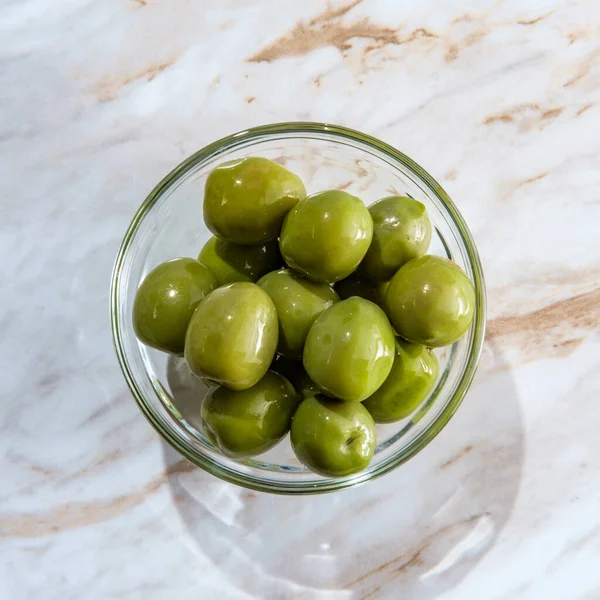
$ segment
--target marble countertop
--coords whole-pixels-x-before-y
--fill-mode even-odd
[[[294,599],[591,600],[600,598],[600,320],[600,14],[596,0],[466,0],[461,2],[374,0],[218,0],[5,0],[0,3],[0,251],[2,268],[0,449],[0,599]],[[133,213],[156,182],[186,156],[216,138],[258,124],[287,120],[329,121],[363,130],[396,146],[425,167],[455,199],[478,243],[488,283],[490,326],[478,375],[460,410],[434,442],[403,467],[375,482],[336,494],[296,499],[259,494],[229,485],[198,470],[186,469],[146,422],[126,388],[113,351],[108,316],[109,279],[116,250]]]

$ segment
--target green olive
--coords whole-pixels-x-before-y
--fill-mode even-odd
[[[266,373],[274,357],[278,339],[278,326],[276,310],[269,296],[255,284],[247,282],[238,282],[221,287],[210,294],[197,308],[189,324],[185,342],[185,358],[190,370],[199,377],[206,377],[233,390],[245,390],[256,384]]]
[[[375,303],[384,309],[384,304],[385,292],[382,293],[380,286],[376,286],[365,278],[353,273],[353,274],[335,284],[334,288],[341,299],[347,299],[353,296],[357,296]]]
[[[321,475],[333,477],[342,477],[362,471],[369,465],[376,448],[376,430],[374,421],[368,411],[360,403],[349,403],[328,399],[321,396],[314,396],[304,400],[299,406],[292,420],[291,431],[291,441],[294,452],[300,461],[311,470]]]
[[[473,283],[460,268],[449,260],[439,257],[429,255],[411,260],[400,268],[391,281],[386,296],[386,311],[398,334],[409,341],[431,347],[445,346],[456,341],[468,330],[473,318],[475,306],[475,293]]]
[[[282,356],[278,356],[269,369],[274,371],[287,379],[293,386],[301,399],[313,396],[320,391],[316,384],[311,380],[303,366],[302,362],[288,359]]]
[[[439,364],[437,358],[433,352],[423,346],[397,339],[395,360],[391,371],[388,377],[381,387],[371,396],[364,401],[364,405],[377,423],[388,423],[400,420],[409,416],[416,410],[427,396],[436,381],[439,369]]]
[[[279,335],[278,352],[289,358],[301,360],[306,337],[311,326],[317,317],[339,299],[337,293],[327,284],[321,284],[310,281],[287,269],[282,269],[267,274],[258,281],[257,285],[264,289],[271,298],[276,308],[279,319]]]
[[[358,297],[352,297],[333,305],[319,316],[309,331],[304,348],[303,363],[308,374],[318,387],[328,394],[349,402],[361,402],[374,393],[386,379],[392,367],[394,358],[395,338],[393,330],[383,310],[373,303]]]
[[[311,195],[297,205],[287,216],[282,229],[280,240],[280,247],[283,258],[290,267],[316,282],[331,283],[341,280],[350,275],[357,267],[365,255],[371,242],[373,229],[372,219],[366,207],[360,199],[343,191],[333,190]]]
[[[259,245],[278,236],[287,213],[306,195],[306,191],[299,177],[267,158],[251,157],[226,162],[214,169],[207,178],[204,199],[204,218],[207,226],[213,234],[230,242],[243,245]]]
[[[267,273],[276,269],[282,265],[283,261],[280,254],[277,240],[272,240],[260,246],[246,246],[230,243],[213,235],[205,244],[198,257],[198,261],[210,269],[216,277],[220,286],[239,281],[255,282]]]
[[[226,456],[239,459],[263,453],[278,443],[290,429],[291,420],[298,404],[298,398],[291,384],[283,376],[268,371],[260,381],[248,389],[240,391],[234,391],[222,386],[214,387],[209,390],[202,404],[201,410],[204,432],[211,442],[215,446]]]
[[[423,255],[428,249],[432,233],[432,228],[425,207],[422,203],[408,197],[392,196],[380,200],[371,205],[369,209],[373,222],[373,237],[370,247],[359,267],[359,272],[374,282],[389,281],[399,268],[408,261]]]
[[[133,324],[136,335],[141,342],[154,348],[177,355],[183,354],[187,327],[197,306],[204,297],[217,287],[217,282],[213,274],[203,265],[191,258],[176,258],[159,265],[148,274],[138,289],[135,297],[133,309]]]
[[[378,294],[381,299],[381,305],[383,309],[385,305],[385,299],[390,282],[388,281],[378,283],[375,287],[375,288]]]

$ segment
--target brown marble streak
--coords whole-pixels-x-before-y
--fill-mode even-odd
[[[560,327],[578,328],[592,330],[600,330],[600,287],[587,293],[580,294],[554,303],[529,313],[499,317],[488,322],[487,333],[487,339],[492,339],[502,336],[525,332],[531,332],[542,333]]]
[[[198,468],[187,460],[183,459],[167,468],[159,477],[149,482],[137,491],[103,501],[89,502],[73,502],[58,506],[47,512],[30,513],[0,514],[0,537],[38,538],[95,524],[115,517],[122,513],[143,503],[149,495],[159,490],[173,475],[188,472]]]
[[[271,62],[284,57],[303,55],[321,47],[332,46],[344,51],[351,47],[350,40],[354,38],[370,39],[374,41],[362,49],[364,54],[391,44],[397,46],[420,40],[432,40],[445,50],[445,62],[452,62],[458,58],[461,52],[485,39],[494,30],[501,26],[532,25],[550,16],[552,12],[530,20],[490,22],[490,11],[474,16],[468,14],[453,20],[452,25],[463,23],[473,23],[473,29],[455,41],[451,41],[450,30],[444,34],[431,31],[423,27],[418,27],[407,35],[400,35],[401,28],[395,29],[374,24],[367,17],[351,24],[343,24],[340,19],[362,1],[356,0],[337,9],[329,9],[309,21],[296,24],[292,29],[247,59],[250,62]]]
[[[593,68],[598,66],[598,60],[600,57],[600,48],[598,48],[588,53],[577,65],[577,70],[576,74],[569,78],[563,85],[563,87],[570,87],[581,81],[589,76]]]
[[[449,459],[440,466],[440,470],[444,470],[451,466],[467,455],[471,453],[474,445],[470,444],[466,446],[456,454]]]
[[[380,594],[381,588],[380,586],[375,586],[377,587],[372,588],[367,594],[361,597],[361,600],[367,600],[371,598],[375,598]]]
[[[370,39],[380,44],[398,43],[397,33],[393,29],[376,25],[366,18],[352,24],[346,25],[339,20],[352,9],[363,1],[355,0],[350,3],[335,9],[329,9],[307,22],[298,23],[291,31],[285,34],[249,58],[247,62],[270,62],[288,56],[304,55],[316,49],[329,46],[333,46],[343,51],[350,47],[349,41],[354,38],[361,38]]]
[[[527,26],[529,25],[533,25],[545,19],[550,16],[555,12],[552,10],[545,14],[531,19],[525,19],[517,21],[518,24]]]
[[[535,182],[540,180],[543,179],[549,175],[549,171],[548,173],[547,171],[531,177],[518,183],[515,189]]]
[[[542,108],[538,103],[526,103],[515,106],[504,112],[491,115],[485,118],[482,124],[491,125],[495,123],[517,123],[520,130],[524,131],[529,129],[534,125],[544,126],[544,122],[549,121],[561,115],[566,107],[560,107]]]
[[[25,469],[34,474],[43,477],[44,480],[51,480],[62,472],[34,463],[27,457],[12,451],[10,451],[5,454],[4,459],[5,463],[14,465],[21,468]],[[27,488],[36,486],[35,485],[31,486],[27,486]]]
[[[79,477],[88,475],[97,470],[100,470],[107,465],[120,460],[122,456],[122,450],[118,448],[103,455],[83,468],[76,471],[61,479],[61,484],[64,484],[79,478]]]
[[[492,30],[488,27],[480,27],[468,34],[458,43],[450,44],[445,56],[446,62],[451,62],[457,59],[461,51],[466,49],[485,38]]]
[[[107,102],[114,99],[122,88],[133,82],[144,78],[148,83],[163,71],[174,64],[175,59],[167,60],[157,64],[153,64],[132,75],[119,78],[106,78],[99,82],[94,90],[99,102]]]
[[[440,538],[452,533],[454,530],[479,519],[487,515],[487,513],[472,516],[467,519],[445,527],[429,535],[416,547],[382,564],[358,577],[345,586],[346,589],[351,588],[377,575],[384,573],[389,573],[394,576],[398,575],[402,575],[412,568],[422,564],[421,555]]]
[[[574,350],[583,342],[584,338],[572,338],[553,344],[553,348],[557,349],[559,351],[555,353],[560,356],[564,356],[570,354]]]
[[[588,110],[594,106],[594,104],[592,103],[586,103],[582,108],[577,111],[576,115],[577,117],[582,115],[583,114]]]

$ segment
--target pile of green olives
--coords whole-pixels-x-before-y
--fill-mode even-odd
[[[198,398],[205,436],[228,458],[242,459],[264,453],[289,433],[295,455],[309,470],[327,477],[345,477],[367,468],[377,445],[376,423],[391,423],[412,416],[428,397],[438,379],[439,365],[433,349],[454,343],[469,330],[475,311],[474,284],[458,266],[447,259],[427,254],[433,230],[424,204],[407,196],[389,196],[366,206],[361,199],[342,190],[330,190],[308,195],[300,178],[267,158],[251,157],[226,162],[209,173],[204,190],[204,221],[213,235],[201,249],[197,258],[176,258],[159,265],[146,276],[137,290],[133,310],[133,325],[140,343],[184,358],[191,372],[209,385],[205,398]]]

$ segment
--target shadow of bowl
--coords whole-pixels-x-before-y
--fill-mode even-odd
[[[205,382],[193,375],[187,366],[184,358],[172,356],[169,356],[167,363],[167,372],[166,377],[174,406],[184,419],[198,432],[202,432],[202,420],[200,414],[200,406],[209,388]],[[179,454],[175,454],[180,458]]]
[[[309,599],[393,598],[432,599],[456,585],[488,553],[509,518],[519,487],[523,460],[524,432],[519,400],[509,366],[493,345],[487,342],[472,389],[449,425],[429,446],[402,467],[380,479],[338,493],[313,496],[283,497],[257,493],[225,483],[198,469],[173,468],[182,458],[165,443],[163,449],[173,501],[199,551],[211,560],[225,579],[247,593],[266,599],[304,598]],[[192,394],[181,406],[198,407],[198,395]]]

